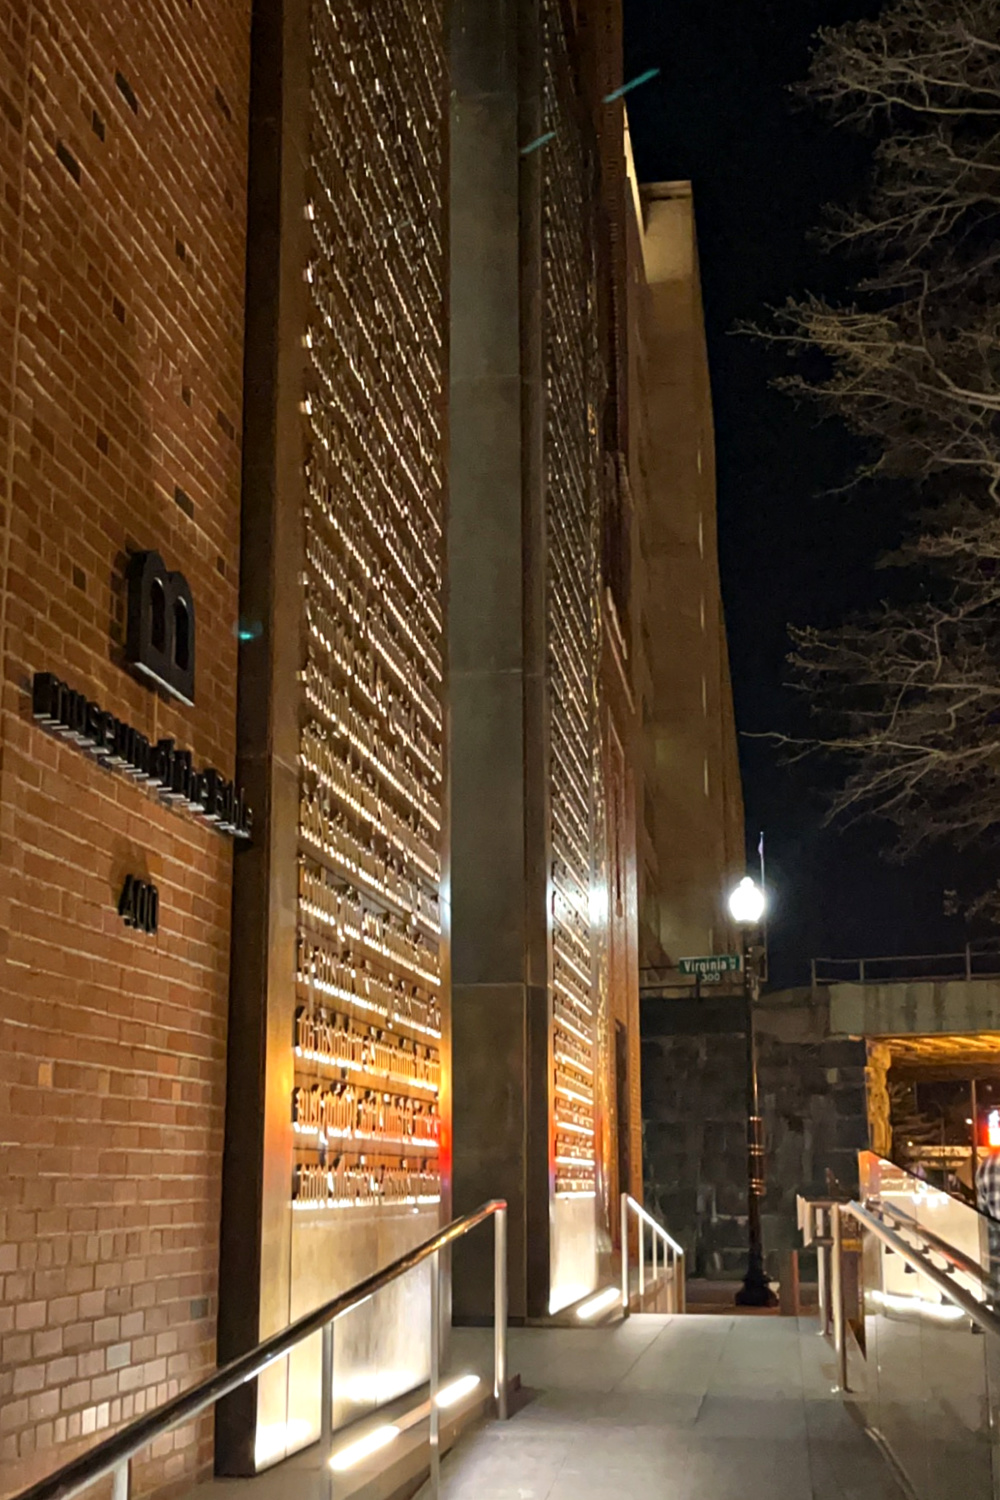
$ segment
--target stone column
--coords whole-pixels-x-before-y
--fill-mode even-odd
[[[549,1017],[546,908],[546,749],[544,741],[544,537],[542,491],[542,375],[540,301],[540,187],[538,157],[519,148],[539,134],[541,111],[535,0],[456,0],[452,8],[450,505],[449,550],[449,635],[452,766],[452,997],[454,1080],[454,1208],[460,1214],[491,1194],[507,1198],[510,1206],[510,1306],[512,1317],[541,1316],[547,1311],[549,1268]],[[486,1320],[492,1309],[491,1247],[478,1236],[456,1251],[455,1314],[460,1320]]]

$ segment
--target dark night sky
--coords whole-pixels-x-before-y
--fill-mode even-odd
[[[825,625],[878,599],[886,580],[871,564],[899,539],[908,497],[863,493],[833,499],[822,493],[842,482],[850,468],[851,444],[844,432],[768,386],[783,364],[773,351],[731,331],[738,319],[765,320],[766,309],[805,289],[838,295],[847,289],[850,269],[819,250],[809,237],[826,202],[851,200],[864,186],[869,146],[794,102],[786,86],[805,75],[814,31],[878,9],[856,0],[626,0],[625,79],[659,65],[662,75],[628,96],[639,178],[693,180],[716,424],[720,552],[738,727],[744,733],[776,729],[800,733],[807,724],[803,703],[785,688],[788,623]],[[965,926],[942,916],[942,890],[954,883],[953,860],[940,855],[901,867],[879,858],[888,833],[878,823],[844,830],[822,827],[825,799],[834,771],[815,763],[790,767],[767,743],[743,738],[740,745],[750,850],[764,828],[774,904],[771,933],[772,983],[803,983],[811,956],[936,952],[963,946]]]

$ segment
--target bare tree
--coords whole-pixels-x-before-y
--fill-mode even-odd
[[[829,109],[840,124],[877,133],[870,191],[863,206],[831,215],[824,237],[830,246],[859,256],[863,269],[852,306],[837,306],[817,296],[788,302],[763,336],[789,353],[794,370],[779,384],[843,420],[868,446],[857,477],[911,479],[918,537],[894,560],[920,580],[916,603],[892,606],[831,631],[794,631],[793,680],[822,719],[815,739],[785,742],[794,756],[825,750],[842,758],[847,770],[830,816],[878,815],[894,823],[902,856],[939,837],[961,844],[985,839],[1000,821],[1000,313],[996,291],[1000,257],[1000,50],[995,0],[891,0],[877,18],[823,31],[802,96]]]
[[[795,759],[821,748],[842,757],[847,769],[830,814],[850,819],[873,813],[897,825],[899,853],[909,854],[936,838],[947,837],[963,845],[977,840],[1000,823],[1000,516],[990,515],[977,530],[959,527],[926,535],[901,560],[908,563],[915,552],[929,564],[943,565],[942,602],[929,598],[903,608],[884,607],[880,613],[849,621],[833,631],[794,630],[793,680],[829,728],[823,738],[801,739],[779,736]]]
[[[983,117],[1000,122],[1000,89],[996,69],[1000,51],[995,0],[899,0],[886,6],[876,18],[820,30],[809,80],[802,91],[837,114],[856,123],[868,124],[882,115],[903,113],[930,120]]]
[[[827,107],[843,125],[881,130],[868,197],[862,208],[831,213],[825,239],[829,246],[858,254],[872,271],[860,280],[857,303],[843,308],[815,296],[787,303],[764,336],[785,346],[792,358],[817,350],[827,357],[820,378],[797,371],[782,382],[792,394],[813,398],[869,441],[874,456],[862,469],[863,476],[908,475],[920,480],[946,472],[978,495],[983,483],[996,501],[1000,482],[1000,325],[995,288],[1000,259],[1000,47],[995,0],[898,0],[875,19],[821,32],[809,79],[799,91],[804,98]]]

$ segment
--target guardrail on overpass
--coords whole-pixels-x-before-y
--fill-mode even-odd
[[[962,952],[930,955],[902,955],[862,958],[813,958],[811,965],[813,986],[850,983],[857,984],[928,981],[940,982],[954,980],[1000,979],[1000,951],[976,950],[969,945]]]

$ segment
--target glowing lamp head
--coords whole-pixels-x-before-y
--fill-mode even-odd
[[[990,1109],[987,1119],[987,1145],[992,1150],[1000,1149],[1000,1109]]]
[[[728,902],[730,914],[735,922],[741,926],[755,926],[761,921],[765,907],[765,899],[763,893],[750,876],[745,876],[731,893]]]

